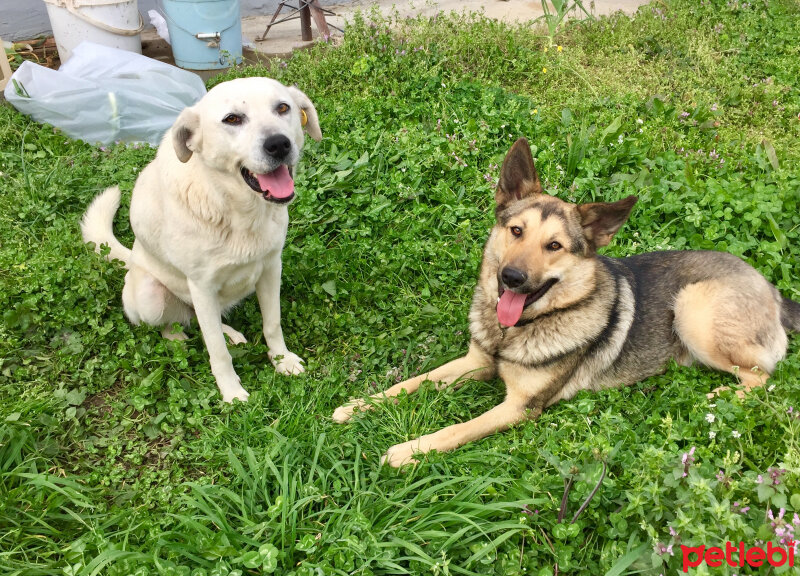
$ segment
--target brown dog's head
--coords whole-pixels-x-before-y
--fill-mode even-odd
[[[497,313],[499,322],[505,326],[514,326],[527,319],[557,308],[563,308],[583,298],[593,286],[594,257],[598,247],[607,245],[628,217],[637,199],[634,195],[613,203],[571,204],[544,194],[527,141],[522,137],[511,148],[505,158],[495,196],[497,221],[493,235],[494,248],[499,257],[497,273],[498,289]]]

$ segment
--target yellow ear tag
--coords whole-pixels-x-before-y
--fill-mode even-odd
[[[301,126],[305,127],[308,122],[308,118],[306,112],[302,109],[300,110],[301,114]]]

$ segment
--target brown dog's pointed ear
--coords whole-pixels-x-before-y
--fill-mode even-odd
[[[530,196],[543,193],[542,187],[534,163],[528,142],[525,138],[520,138],[512,146],[504,159],[495,196],[497,209],[501,209],[511,202]]]
[[[186,108],[181,113],[172,128],[172,135],[173,145],[177,156],[182,163],[186,163],[191,157],[194,151],[199,149],[200,141],[200,119],[196,111],[191,108]]]
[[[628,218],[632,209],[638,198],[632,195],[624,199],[611,203],[591,203],[578,205],[577,209],[580,216],[584,235],[592,247],[596,248],[608,245],[614,235]]]

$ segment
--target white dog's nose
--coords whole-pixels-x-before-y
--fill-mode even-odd
[[[264,141],[263,147],[267,154],[278,160],[283,160],[289,153],[291,149],[291,142],[289,138],[281,134],[277,134],[269,137]]]

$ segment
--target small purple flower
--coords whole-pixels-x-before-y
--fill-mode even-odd
[[[729,488],[732,480],[727,474],[725,474],[723,470],[719,470],[716,475],[716,479],[727,488]]]
[[[771,468],[767,471],[774,487],[781,484],[780,478],[788,471],[785,469]]]
[[[463,167],[467,167],[468,165],[465,161],[460,158],[455,152],[451,152],[450,154],[456,161],[459,165]]]
[[[690,467],[695,461],[694,455],[695,447],[693,446],[690,450],[682,455],[681,461],[684,466],[684,470],[682,474],[682,478],[688,476],[688,471]]]
[[[718,108],[717,103],[714,103],[710,108],[710,109],[712,112],[717,111]]]
[[[690,113],[686,111],[682,111],[680,115],[681,118],[688,118],[690,115]]]
[[[527,504],[522,507],[522,512],[527,515],[531,516],[539,514],[539,510],[538,509],[532,510],[530,508]]]
[[[674,557],[673,549],[673,545],[671,544],[668,546],[658,542],[655,547],[655,552],[660,555],[663,556],[667,554]]]
[[[768,518],[772,521],[772,526],[775,527],[776,523],[782,520],[784,516],[786,511],[784,508],[780,508],[778,514],[777,518],[775,517],[771,508],[770,508],[767,513]]]
[[[735,501],[732,506],[731,509],[732,513],[745,514],[749,511],[750,507],[748,506],[742,506],[740,502],[739,501]]]
[[[793,545],[794,541],[794,532],[795,528],[800,522],[800,518],[797,518],[797,513],[790,524],[787,519],[784,518],[786,510],[784,508],[780,508],[777,517],[776,517],[771,509],[768,510],[767,515],[770,521],[770,525],[772,528],[775,535],[779,538],[779,542],[783,545]],[[797,523],[795,523],[795,519],[797,519]]]

